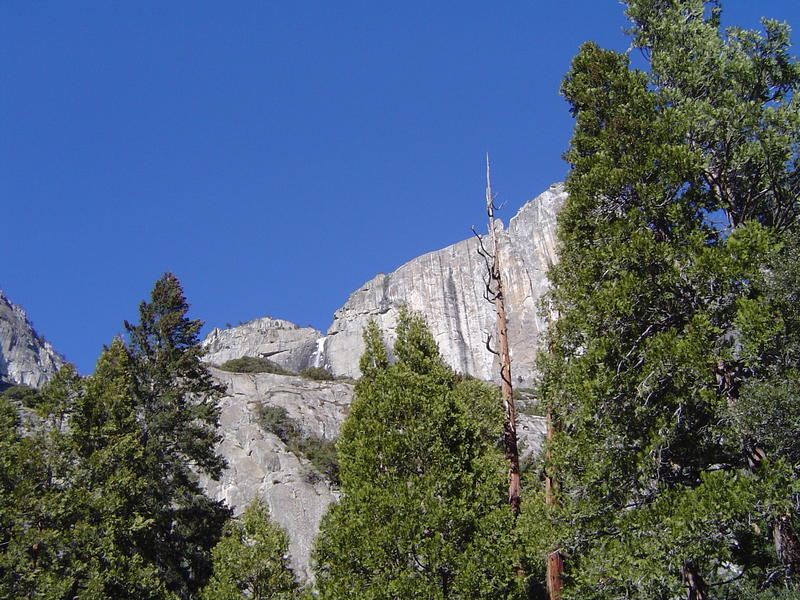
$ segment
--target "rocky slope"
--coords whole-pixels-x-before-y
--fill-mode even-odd
[[[243,374],[231,373],[211,368],[214,378],[227,386],[228,394],[221,402],[220,432],[223,438],[218,448],[229,464],[220,481],[202,480],[203,485],[213,498],[223,500],[239,514],[256,495],[264,499],[274,520],[284,527],[290,538],[290,564],[300,579],[307,580],[311,576],[309,562],[312,543],[328,505],[338,497],[329,482],[318,476],[307,460],[292,453],[276,435],[265,430],[258,422],[258,408],[263,405],[284,408],[305,434],[330,440],[335,438],[353,395],[353,384],[342,382],[316,382],[297,377],[266,374]]]
[[[34,330],[23,309],[12,303],[0,290],[0,384],[21,384],[39,388],[45,384],[65,362],[63,357],[55,351],[51,345]]]

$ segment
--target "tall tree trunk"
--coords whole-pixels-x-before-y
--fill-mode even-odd
[[[549,600],[561,600],[562,595],[563,581],[562,577],[564,569],[562,556],[559,550],[555,550],[548,555],[546,569],[546,584]],[[554,506],[556,502],[555,494],[557,486],[557,482],[552,476],[549,470],[546,470],[545,481],[545,501],[548,506]],[[552,439],[554,434],[554,427],[552,411],[548,409],[546,417],[547,425],[547,437],[549,443]],[[546,463],[549,465],[551,461],[551,451],[548,449],[546,453]]]
[[[785,514],[776,518],[773,524],[773,537],[777,555],[785,570],[786,575],[791,578],[796,578],[800,577],[800,542],[796,531],[792,523],[792,518],[791,514]]]
[[[501,371],[501,390],[505,407],[504,448],[509,471],[509,480],[508,495],[509,503],[515,515],[519,514],[521,501],[521,489],[518,446],[516,428],[516,415],[511,376],[511,364],[502,276],[501,275],[499,250],[497,241],[493,197],[491,187],[489,157],[487,153],[486,162],[486,208],[489,221],[489,230],[491,249],[486,260],[490,260],[489,269],[489,280],[487,284],[487,296],[494,304],[497,317],[497,330],[498,348],[496,352],[499,356]]]
[[[687,562],[683,569],[683,578],[687,588],[687,600],[709,600],[707,585],[693,562]]]

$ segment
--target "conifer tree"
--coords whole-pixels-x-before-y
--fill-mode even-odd
[[[149,472],[151,487],[148,495],[153,526],[150,534],[141,540],[140,553],[159,569],[160,575],[170,590],[181,598],[188,598],[204,585],[211,571],[211,550],[217,542],[229,513],[222,503],[210,500],[198,485],[193,469],[218,478],[225,464],[224,459],[216,453],[215,445],[219,440],[217,429],[219,414],[218,400],[225,388],[214,382],[201,359],[203,352],[198,335],[203,322],[186,318],[189,307],[180,284],[174,274],[166,273],[155,283],[149,302],[142,302],[139,309],[140,322],[136,324],[124,323],[128,332],[132,382],[131,391],[135,400],[144,461]]]
[[[0,517],[5,528],[4,546],[0,546],[0,590],[8,597],[61,600],[121,598],[160,600],[194,597],[210,575],[211,551],[230,512],[220,503],[212,501],[199,489],[194,469],[218,475],[223,463],[215,452],[218,387],[199,361],[200,349],[197,334],[201,323],[185,318],[188,307],[177,279],[167,274],[155,285],[152,302],[141,304],[142,323],[128,326],[131,336],[130,349],[118,338],[101,354],[95,373],[83,379],[69,366],[62,369],[42,393],[37,409],[40,418],[29,423],[27,435],[22,435],[18,415],[7,405],[0,406],[0,461],[17,464],[0,482]]]
[[[567,597],[617,598],[744,597],[755,589],[793,580],[791,556],[776,554],[771,535],[777,523],[797,523],[798,464],[792,454],[776,452],[755,464],[751,457],[758,432],[738,419],[753,385],[778,368],[787,380],[797,376],[797,351],[776,352],[777,341],[797,323],[781,317],[780,298],[770,299],[765,280],[797,218],[800,178],[797,170],[800,145],[799,67],[789,56],[788,26],[765,20],[763,33],[733,29],[722,31],[720,5],[700,0],[630,0],[626,3],[634,46],[642,50],[649,70],[631,69],[628,57],[587,42],[576,56],[562,88],[577,121],[569,152],[568,200],[559,218],[559,264],[552,268],[548,309],[560,316],[550,333],[550,351],[542,359],[542,395],[561,425],[549,445],[548,473],[555,473],[561,487],[559,505],[530,517],[538,557],[558,546],[567,554]],[[783,548],[791,547],[792,527],[785,527]]]
[[[228,522],[223,536],[213,551],[213,576],[201,595],[204,600],[239,600],[244,597],[253,600],[289,600],[297,597],[297,585],[293,573],[285,564],[288,550],[288,538],[285,532],[271,520],[268,507],[259,499],[255,499],[245,510],[241,516]]]
[[[11,493],[16,499],[15,513],[8,527],[9,538],[3,558],[7,597],[65,600],[77,597],[89,600],[106,598],[162,600],[170,597],[154,566],[139,554],[137,540],[148,534],[149,522],[145,507],[150,484],[149,475],[142,467],[135,406],[130,395],[129,359],[123,343],[117,339],[101,356],[95,374],[81,379],[71,366],[64,367],[44,390],[39,406],[40,424],[28,426],[28,435],[18,438],[18,446],[36,451],[17,467],[24,467],[24,476]]]
[[[365,335],[366,349],[361,361],[362,374],[350,413],[342,427],[337,448],[340,456],[342,501],[332,507],[324,519],[315,549],[316,572],[320,596],[326,599],[432,598],[441,599],[519,597],[519,585],[511,570],[513,516],[505,495],[506,478],[502,450],[497,446],[503,432],[503,413],[497,391],[477,381],[458,382],[439,354],[437,346],[420,317],[403,310],[398,320],[395,363],[390,365],[376,325],[369,325]]]

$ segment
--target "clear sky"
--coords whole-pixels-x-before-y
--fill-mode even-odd
[[[472,224],[483,226],[483,159],[488,150],[493,158],[493,187],[506,206],[501,216],[506,221],[526,201],[566,176],[562,159],[573,125],[558,85],[580,43],[589,39],[621,51],[628,47],[622,6],[613,0],[444,1],[438,2],[330,1],[55,1],[3,0],[0,11],[0,289],[26,309],[37,330],[84,373],[91,372],[101,348],[122,330],[122,319],[137,320],[137,306],[163,271],[172,270],[183,282],[194,316],[205,320],[208,328],[270,315],[325,330],[349,293],[380,272],[389,272],[413,258],[470,236]],[[799,0],[726,0],[724,24],[755,27],[762,15],[800,26]]]

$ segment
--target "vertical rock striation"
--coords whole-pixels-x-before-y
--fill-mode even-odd
[[[478,254],[478,239],[472,238],[412,260],[390,274],[380,274],[353,293],[343,307],[337,310],[316,362],[338,375],[357,377],[359,357],[363,351],[362,333],[368,321],[373,320],[392,337],[399,307],[403,303],[424,315],[446,361],[457,371],[487,380],[496,379],[499,370],[491,353],[486,350],[486,338],[494,333],[495,319],[493,308],[484,297],[485,262]],[[505,286],[514,383],[525,386],[532,382],[539,335],[546,325],[537,314],[537,301],[548,287],[545,271],[555,259],[556,233],[556,215],[566,196],[562,184],[555,184],[537,198],[525,204],[498,237]]]
[[[35,331],[22,308],[14,304],[0,290],[0,383],[26,385],[38,388],[42,386],[54,376],[57,371],[65,362],[64,358],[54,350],[50,343]]]

